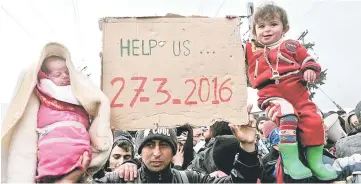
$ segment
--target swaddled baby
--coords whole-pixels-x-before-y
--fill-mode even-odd
[[[56,56],[50,56],[45,59],[38,75],[38,84],[35,91],[41,103],[38,114],[37,130],[39,134],[38,147],[38,164],[36,181],[49,183],[56,181],[73,170],[81,168],[80,157],[87,151],[91,159],[91,152],[90,137],[88,132],[89,124],[89,117],[86,111],[77,100],[72,91],[70,81],[69,72],[64,58]]]

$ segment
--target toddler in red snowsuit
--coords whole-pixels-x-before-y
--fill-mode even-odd
[[[284,34],[289,30],[289,26],[285,10],[273,4],[268,4],[259,8],[255,13],[253,19],[253,28],[252,32],[255,39],[246,43],[246,57],[248,68],[248,76],[252,87],[258,89],[258,102],[261,109],[265,109],[271,106],[277,106],[278,115],[276,121],[280,128],[280,151],[285,173],[289,175],[294,179],[303,179],[312,176],[312,173],[321,180],[332,180],[338,176],[335,171],[322,163],[322,158],[324,139],[324,132],[321,118],[314,103],[309,100],[309,94],[306,86],[307,82],[314,82],[319,75],[321,71],[320,65],[316,63],[315,59],[308,54],[306,48],[296,41],[283,39]],[[299,159],[298,148],[298,142],[295,130],[299,130],[299,137],[302,145],[306,146],[306,155],[308,163],[308,168],[304,166]]]

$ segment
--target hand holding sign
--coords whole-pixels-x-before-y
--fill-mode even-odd
[[[249,116],[249,120],[248,124],[244,125],[237,125],[229,124],[229,126],[234,134],[240,142],[240,146],[243,147],[241,148],[248,152],[254,152],[255,150],[256,129],[256,121],[251,113],[251,111],[253,106],[254,105],[250,104],[247,109]]]

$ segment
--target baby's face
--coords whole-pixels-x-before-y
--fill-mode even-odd
[[[281,21],[280,16],[276,16],[271,20],[259,20],[256,24],[256,28],[255,26],[256,32],[257,40],[262,43],[266,45],[269,45],[274,43],[281,39],[282,37],[285,33],[286,32],[284,26]]]
[[[70,81],[68,67],[67,69],[66,64],[64,60],[56,59],[54,60],[46,61],[47,74],[50,80],[56,84],[58,86],[65,86],[70,85]]]

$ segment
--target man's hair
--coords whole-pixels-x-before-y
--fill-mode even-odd
[[[181,126],[177,127],[177,136],[180,136],[183,132],[187,132],[187,139],[184,145],[183,144],[184,159],[182,167],[182,169],[186,169],[189,165],[193,159],[194,158],[194,154],[193,147],[194,146],[193,143],[193,127],[189,124],[188,123]]]
[[[282,8],[276,5],[272,4],[265,4],[265,5],[258,7],[254,14],[252,24],[252,31],[253,35],[256,35],[256,28],[255,30],[256,24],[260,21],[268,21],[274,19],[275,17],[279,17],[283,25],[284,30],[289,24],[287,15],[286,11]]]
[[[261,116],[257,118],[256,123],[256,130],[257,130],[261,133],[263,134],[263,130],[261,130],[259,129],[259,125],[261,122],[262,121],[269,121],[270,119],[269,118],[264,116]]]
[[[53,55],[54,56],[49,56],[44,59],[41,69],[44,73],[48,73],[47,69],[46,62],[57,60],[67,61],[62,57]]]
[[[210,126],[212,134],[212,137],[215,137],[221,135],[233,135],[232,131],[228,125],[230,123],[226,121],[217,121],[212,125]]]
[[[121,148],[125,151],[128,152],[130,151],[132,154],[133,156],[133,146],[128,140],[120,139],[122,140],[117,140],[114,145],[115,145]]]

